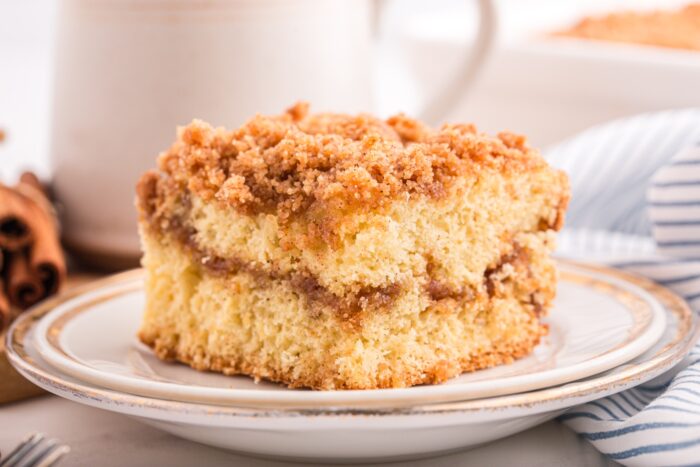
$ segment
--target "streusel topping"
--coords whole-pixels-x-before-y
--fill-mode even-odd
[[[530,148],[523,137],[508,133],[493,137],[478,133],[474,125],[445,125],[436,131],[413,119],[399,115],[384,121],[369,115],[308,114],[308,104],[300,103],[278,116],[256,116],[241,127],[232,131],[216,128],[198,120],[179,130],[177,142],[159,158],[159,167],[171,180],[205,200],[214,199],[247,213],[274,212],[283,220],[314,208],[344,211],[359,208],[372,209],[400,196],[442,197],[455,179],[488,169],[499,171],[528,171],[546,164],[538,152]]]

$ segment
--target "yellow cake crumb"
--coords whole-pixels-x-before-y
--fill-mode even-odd
[[[362,389],[400,387],[441,382],[461,373],[512,361],[530,352],[547,329],[539,320],[551,305],[555,293],[556,273],[550,254],[554,246],[554,232],[561,228],[569,194],[567,176],[549,167],[536,150],[529,148],[523,137],[507,133],[492,137],[479,133],[473,125],[446,125],[437,131],[402,115],[383,121],[367,115],[309,114],[307,105],[299,104],[278,117],[258,116],[237,130],[214,129],[199,121],[180,130],[177,142],[160,157],[159,170],[145,174],[137,189],[147,282],[147,304],[139,337],[162,358],[178,360],[198,369],[263,378],[297,387],[320,389]]]

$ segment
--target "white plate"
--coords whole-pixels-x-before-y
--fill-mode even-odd
[[[34,346],[34,333],[41,318],[52,309],[75,296],[78,291],[47,301],[15,322],[6,336],[8,360],[28,379],[47,390],[65,398],[87,405],[132,416],[177,435],[214,446],[265,456],[321,461],[385,460],[426,456],[472,446],[513,434],[552,418],[568,408],[633,387],[656,376],[678,363],[691,348],[698,336],[697,319],[684,302],[670,291],[643,279],[607,271],[623,280],[632,282],[643,288],[663,304],[667,319],[667,327],[661,339],[649,350],[629,363],[587,379],[532,392],[461,402],[378,409],[374,408],[258,409],[179,402],[134,395],[106,389],[76,380],[43,361]]]
[[[234,377],[196,371],[184,365],[159,361],[150,349],[140,344],[135,337],[140,324],[144,301],[141,271],[129,273],[111,283],[67,301],[54,309],[38,324],[34,342],[43,359],[63,372],[88,383],[141,395],[188,402],[264,407],[388,407],[472,399],[510,394],[562,384],[605,371],[630,360],[645,351],[659,339],[665,327],[665,313],[658,301],[639,287],[599,270],[590,270],[580,266],[563,265],[556,302],[547,319],[551,332],[531,355],[510,364],[463,375],[440,385],[426,385],[403,389],[332,391],[315,391],[292,389],[273,383],[257,383],[245,376]]]

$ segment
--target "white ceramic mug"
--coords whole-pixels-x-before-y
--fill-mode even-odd
[[[372,0],[62,0],[58,24],[51,155],[54,190],[63,207],[64,240],[69,248],[92,262],[122,266],[139,258],[133,188],[140,174],[154,165],[154,157],[173,141],[175,127],[198,117],[218,126],[235,127],[256,113],[277,113],[300,99],[311,102],[315,110],[351,112],[371,110]],[[437,120],[469,85],[489,49],[495,25],[492,0],[480,0],[480,32],[458,75],[426,107],[423,117],[430,121]]]

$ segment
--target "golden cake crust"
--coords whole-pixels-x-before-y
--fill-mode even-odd
[[[325,372],[305,372],[300,375],[290,370],[278,369],[265,364],[259,364],[243,359],[218,356],[211,357],[200,351],[188,351],[164,343],[155,335],[141,331],[138,336],[142,342],[152,348],[159,358],[166,361],[178,361],[184,363],[197,370],[222,373],[226,375],[251,375],[258,381],[263,379],[284,384],[290,388],[309,388],[319,390],[384,389],[408,387],[425,384],[440,384],[461,374],[511,363],[530,354],[548,332],[548,328],[545,324],[533,325],[533,330],[520,340],[496,342],[491,350],[486,352],[456,360],[443,359],[418,371],[393,371],[389,377],[381,378],[371,386],[360,386],[338,379],[332,367],[327,368]]]

